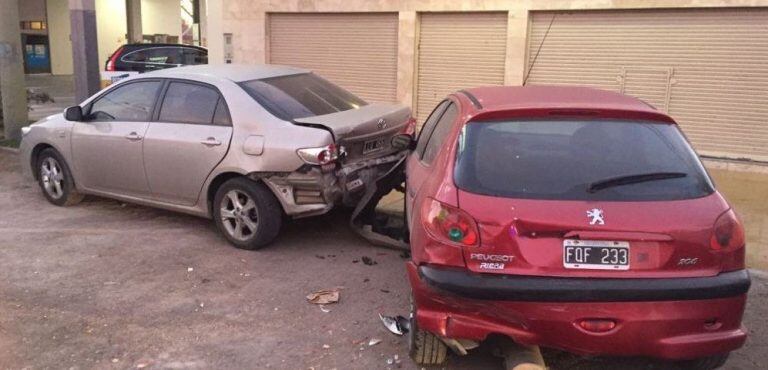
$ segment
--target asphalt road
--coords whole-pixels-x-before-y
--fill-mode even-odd
[[[277,243],[261,251],[242,251],[228,246],[208,220],[92,197],[76,207],[60,208],[47,204],[36,185],[19,177],[17,156],[0,150],[0,368],[158,368],[194,368],[357,369],[416,368],[407,357],[406,340],[388,333],[379,322],[378,314],[406,314],[408,290],[403,259],[396,252],[372,247],[349,231],[344,213],[288,223]],[[751,334],[746,346],[732,355],[727,369],[755,369],[768,362],[768,280],[755,277],[745,320]],[[636,359],[582,359],[548,350],[546,356],[552,368],[675,368],[668,364]],[[502,363],[483,347],[467,357],[451,359],[446,369],[499,369]],[[305,296],[315,290],[342,286],[340,303],[327,306],[330,313],[306,302]],[[378,263],[367,266],[360,261],[366,255]],[[380,344],[368,346],[370,338],[382,339]]]

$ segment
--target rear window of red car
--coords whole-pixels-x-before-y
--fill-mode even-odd
[[[603,120],[516,120],[511,121],[471,122],[465,125],[460,135],[455,170],[455,182],[460,189],[474,193],[503,197],[531,199],[637,201],[690,199],[709,195],[715,190],[698,158],[676,125],[651,122]]]

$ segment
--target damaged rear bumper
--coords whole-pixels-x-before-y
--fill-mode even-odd
[[[251,174],[252,178],[260,179],[272,190],[280,202],[286,214],[294,218],[299,218],[324,214],[338,205],[343,205],[349,207],[359,207],[363,202],[363,209],[370,202],[376,200],[365,195],[376,192],[377,184],[383,177],[400,173],[403,162],[407,155],[406,150],[383,157],[363,160],[343,165],[339,168],[325,169],[320,166],[306,166],[296,171],[288,173],[259,173]]]

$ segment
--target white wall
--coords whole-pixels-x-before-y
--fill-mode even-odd
[[[57,75],[69,75],[73,73],[72,47],[70,37],[70,16],[67,0],[46,0],[49,39],[51,63],[51,73]]]
[[[144,35],[161,34],[167,34],[173,36],[177,36],[180,43],[181,39],[181,8],[179,0],[141,0],[142,30]]]
[[[121,46],[126,43],[127,24],[126,13],[126,6],[124,0],[95,0],[96,12],[97,31],[98,45],[99,67],[102,71],[109,56]]]

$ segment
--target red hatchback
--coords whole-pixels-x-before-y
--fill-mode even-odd
[[[672,118],[637,99],[612,92],[576,87],[485,87],[456,92],[439,104],[425,123],[407,166],[406,208],[413,259],[407,266],[413,293],[411,352],[417,363],[437,364],[445,358],[446,342],[462,353],[462,343],[482,341],[490,335],[506,335],[519,344],[557,348],[583,355],[645,356],[681,361],[692,368],[713,368],[723,363],[728,353],[743,345],[747,333],[741,322],[750,281],[744,262],[745,240],[742,224],[723,196],[717,191],[698,158]]]

